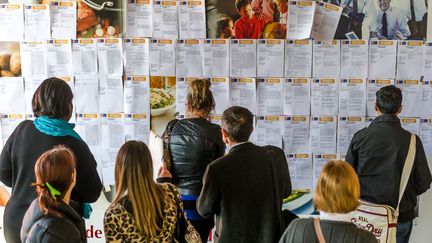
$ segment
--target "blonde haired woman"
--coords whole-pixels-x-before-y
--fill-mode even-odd
[[[313,198],[315,207],[320,213],[320,225],[326,243],[372,243],[377,241],[373,234],[358,228],[351,222],[351,218],[348,213],[354,210],[358,207],[358,201],[360,193],[360,189],[359,180],[353,168],[349,164],[344,161],[337,160],[331,161],[324,165],[321,171]],[[312,218],[295,219],[289,226],[278,243],[309,243],[318,242],[318,237],[314,228],[314,223]]]
[[[137,141],[128,141],[121,147],[116,160],[115,175],[116,195],[113,201],[105,213],[104,222],[104,229],[107,242],[177,242],[179,237],[177,228],[178,220],[183,219],[182,210],[182,205],[179,193],[173,185],[167,183],[163,184],[155,183],[153,179],[153,168],[151,156],[148,148],[143,142]],[[197,232],[185,221],[186,226],[190,232],[190,236],[196,240],[187,242],[200,242]]]
[[[190,82],[188,87],[187,102],[187,110],[186,119],[180,120],[175,120],[169,123],[163,136],[164,144],[164,160],[168,165],[169,169],[172,174],[172,183],[177,186],[181,194],[185,210],[186,215],[196,230],[200,233],[202,241],[206,242],[210,231],[214,225],[213,219],[205,219],[200,216],[196,209],[196,203],[202,187],[202,179],[205,171],[208,164],[224,155],[225,151],[225,145],[222,139],[221,130],[220,126],[212,123],[209,120],[210,114],[216,105],[210,87],[210,80],[206,79],[195,79]]]

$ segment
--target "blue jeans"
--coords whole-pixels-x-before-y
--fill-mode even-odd
[[[408,243],[411,234],[413,223],[412,221],[408,222],[399,222],[397,225],[397,243]]]

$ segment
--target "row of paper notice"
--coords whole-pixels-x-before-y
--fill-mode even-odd
[[[174,39],[179,38],[206,38],[205,0],[195,0],[191,1],[183,0],[165,0],[161,1],[127,1],[126,22],[126,37],[149,37]],[[76,39],[77,27],[77,9],[76,2],[72,1],[51,1],[50,4],[27,4],[25,5],[17,3],[5,4],[0,4],[0,41],[19,41],[23,40],[30,41],[44,41],[51,38],[60,39]]]
[[[346,78],[401,79],[420,79],[422,75],[427,80],[432,79],[432,43],[424,43],[420,41],[392,41],[371,41],[369,45],[366,40],[339,41],[335,40],[330,42],[303,40],[294,41],[272,40],[202,40],[194,39],[184,40],[128,39],[115,39],[106,39],[49,40],[45,42],[21,42],[22,76],[54,76],[99,74],[106,75],[141,75],[191,77],[289,77]]]
[[[214,114],[222,114],[224,110],[231,106],[242,106],[247,108],[254,114],[261,116],[275,115],[334,116],[376,116],[375,104],[376,100],[376,93],[381,87],[394,84],[402,90],[403,100],[401,117],[432,117],[432,82],[425,80],[395,80],[385,79],[379,80],[367,79],[320,79],[298,78],[268,78],[264,79],[244,78],[211,78],[211,88],[216,104]],[[188,84],[191,78],[177,78],[176,87],[176,109],[180,115],[186,114],[186,97]]]

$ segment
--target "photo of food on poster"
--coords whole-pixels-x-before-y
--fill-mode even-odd
[[[176,77],[160,76],[152,76],[150,79],[150,97],[151,119],[151,130],[156,134],[160,136],[162,135],[165,129],[168,122],[176,118],[177,114],[175,105],[176,103]]]
[[[20,43],[18,42],[0,42],[0,77],[21,77],[21,66],[20,47]]]
[[[315,1],[271,0],[212,0],[207,2],[206,14],[208,33],[208,38],[265,39],[302,39],[306,34],[307,38],[313,37],[318,40],[339,39],[365,39],[422,40],[426,38],[427,28],[427,10],[428,6],[426,0],[343,0]],[[334,33],[324,37],[319,34],[319,32],[327,34]]]
[[[125,1],[119,0],[114,1],[98,0],[77,0],[77,38],[120,38],[124,35],[123,31],[124,31],[123,25],[124,21],[123,18],[125,9],[124,5]]]

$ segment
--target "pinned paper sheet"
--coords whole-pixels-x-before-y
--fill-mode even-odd
[[[76,39],[77,21],[77,11],[76,2],[70,1],[52,1],[50,4],[51,21],[52,39]]]
[[[136,1],[128,1],[127,4],[126,29],[126,35],[128,38],[147,37],[152,37],[153,33],[153,0],[138,0]]]
[[[205,0],[180,0],[179,5],[179,36],[181,39],[202,38],[206,38],[206,31],[207,33],[206,24],[206,17]]]
[[[285,77],[312,77],[312,40],[286,40],[285,47]]]
[[[47,71],[48,77],[59,76],[65,76],[73,74],[72,59],[72,54],[71,41],[68,39],[58,39],[56,40],[47,40],[46,44],[47,54]]]
[[[356,132],[364,128],[365,126],[365,118],[363,117],[346,117],[340,116],[338,121],[337,140],[337,153],[340,154],[346,154],[348,150],[348,148],[352,138]]]
[[[365,40],[342,40],[341,51],[341,77],[348,78],[366,78],[368,74],[368,42]]]
[[[272,145],[277,147],[282,148],[282,117],[278,116],[257,116],[257,123],[255,128],[256,132],[256,143],[261,146],[268,145]]]
[[[278,115],[282,114],[283,108],[283,78],[268,78],[264,79],[260,78],[257,81],[257,91],[258,115]]]
[[[421,119],[420,128],[420,138],[423,144],[425,152],[427,155],[428,156],[432,156],[432,117],[428,119],[426,118]]]
[[[210,89],[212,92],[216,105],[213,113],[218,114],[222,114],[230,105],[230,96],[229,87],[230,81],[229,83],[229,78],[225,77],[226,78],[220,77],[215,77],[211,79],[211,84]]]
[[[317,115],[334,116],[338,116],[338,80],[334,79],[313,79],[311,86],[311,114],[315,116]]]
[[[133,39],[123,39],[124,71],[125,75],[147,76],[150,74],[149,59],[149,39],[141,38],[135,38]]]
[[[313,77],[320,78],[338,78],[340,75],[340,43],[337,39],[332,41],[314,41],[313,48]]]
[[[396,80],[396,86],[402,90],[402,112],[400,113],[400,117],[419,117],[421,105],[422,97],[422,85],[419,80]]]
[[[241,106],[246,108],[250,110],[255,115],[257,111],[257,101],[256,80],[253,78],[230,78],[230,102],[231,106]]]
[[[208,77],[229,77],[229,62],[230,64],[229,53],[230,50],[229,45],[229,40],[223,39],[212,40],[207,38],[204,42],[203,47],[204,51],[203,56],[203,76]]]
[[[125,139],[126,141],[133,140],[141,141],[148,145],[149,144],[150,120],[150,115],[148,114],[125,114],[125,123],[124,127],[125,135]]]
[[[153,1],[153,38],[170,39],[174,39],[178,37],[178,6],[179,2],[175,0],[164,0],[160,1]]]
[[[122,47],[122,43],[121,39],[117,38],[111,38],[109,39],[98,39],[97,41],[98,61],[99,75],[114,75],[119,76],[123,75],[123,64]]]
[[[259,40],[257,47],[257,59],[258,57],[257,66],[257,77],[283,77],[284,71],[284,40]]]
[[[310,38],[314,17],[315,9],[315,5],[316,5],[314,1],[289,1],[288,6],[288,16],[287,31],[287,35],[288,39],[292,40],[301,39],[306,39]]]
[[[24,6],[24,11],[25,19],[24,25],[25,41],[44,41],[51,38],[50,19],[50,10],[48,4],[30,4]]]
[[[257,51],[256,40],[248,39],[243,39],[239,40],[231,40],[230,45],[230,77],[256,77],[257,63]]]
[[[290,153],[305,153],[309,151],[309,124],[310,116],[284,116],[283,119],[283,139],[284,151]]]
[[[398,41],[397,58],[397,72],[396,79],[420,79],[422,75],[423,67],[423,53],[424,53],[423,49],[424,45],[423,46],[423,41]]]
[[[295,79],[291,78],[285,78],[284,81],[284,102],[283,115],[310,115],[310,103],[311,97],[310,93],[311,85],[311,80],[308,78],[297,78]]]
[[[124,112],[127,114],[150,114],[150,80],[149,76],[124,76]]]
[[[0,16],[2,16],[0,19],[0,41],[19,41],[23,40],[24,36],[23,37],[24,29],[24,16],[23,5],[19,3],[9,4],[0,4]]]
[[[312,190],[313,179],[312,166],[312,154],[304,153],[305,154],[300,154],[286,153],[286,157],[288,164],[292,188],[298,190]]]
[[[396,59],[397,41],[387,40],[371,40],[369,47],[369,72],[368,77],[374,79],[394,79],[396,72]]]
[[[176,49],[176,76],[181,77],[199,77],[203,76],[203,40],[195,39],[191,39],[185,40],[181,39],[177,40]]]
[[[150,42],[150,76],[175,76],[175,63],[176,65],[175,56],[175,41],[166,39],[162,40],[151,39]]]
[[[339,116],[366,116],[366,79],[341,79],[339,86]]]
[[[78,39],[76,40],[72,40],[72,49],[73,65],[74,75],[97,75],[98,71],[97,54],[97,48],[96,39]]]
[[[310,146],[309,152],[314,153],[336,153],[336,141],[337,117],[333,116],[312,116],[310,123],[310,138],[309,142]]]

